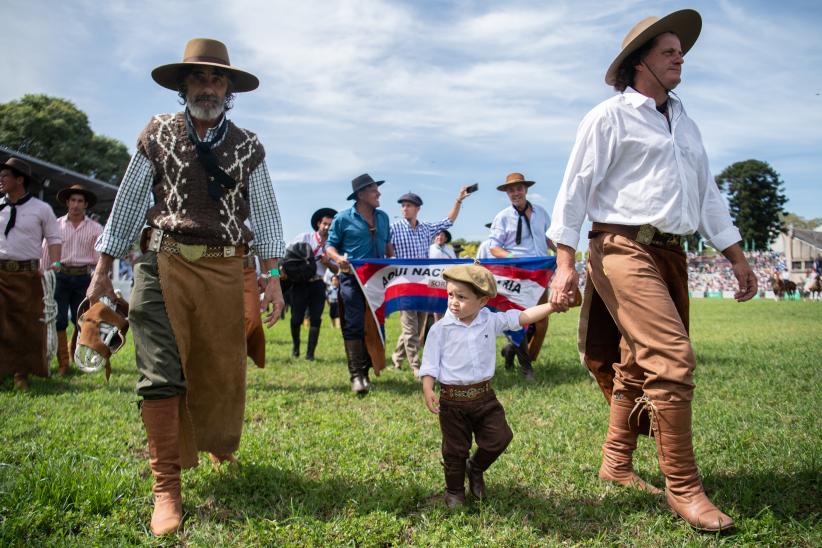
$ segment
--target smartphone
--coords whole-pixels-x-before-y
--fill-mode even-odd
[[[475,183],[471,185],[467,187],[466,188],[466,193],[470,194],[478,190],[478,183]]]

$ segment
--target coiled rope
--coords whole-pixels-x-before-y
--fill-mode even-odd
[[[58,341],[57,343],[56,320],[58,309],[57,304],[54,297],[56,285],[56,275],[54,271],[49,269],[45,271],[42,277],[44,312],[44,316],[42,320],[46,325],[47,331],[47,363],[50,363],[57,353]]]

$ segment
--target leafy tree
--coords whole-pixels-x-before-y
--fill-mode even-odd
[[[784,226],[792,225],[796,228],[801,229],[814,230],[818,227],[822,226],[822,218],[818,218],[806,219],[794,213],[786,212],[782,217],[782,221]]]
[[[728,194],[730,212],[745,241],[752,242],[756,249],[766,249],[784,228],[782,217],[784,213],[782,208],[787,199],[783,191],[783,182],[777,172],[766,162],[752,159],[732,164],[716,177],[717,186]]]
[[[87,115],[68,100],[41,94],[26,94],[21,99],[0,104],[0,144],[38,158],[108,182],[117,184],[130,159],[127,148],[120,142],[114,139],[94,134],[90,127]]]

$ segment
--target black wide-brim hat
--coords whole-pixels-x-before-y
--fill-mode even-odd
[[[57,201],[66,205],[70,196],[74,194],[79,194],[83,195],[87,203],[87,208],[92,208],[97,202],[97,195],[80,184],[76,184],[61,190],[57,193]]]
[[[439,232],[445,234],[446,238],[446,244],[451,242],[452,238],[452,237],[451,233],[447,230],[444,229]]]
[[[311,219],[311,223],[312,229],[316,231],[318,229],[318,225],[321,220],[326,217],[330,217],[333,218],[337,213],[337,211],[331,208],[325,207],[319,209],[312,214]]]
[[[163,65],[152,70],[151,75],[155,82],[163,87],[175,91],[179,91],[179,75],[182,68],[188,66],[204,66],[221,69],[230,74],[233,85],[231,89],[234,92],[247,92],[256,89],[259,85],[259,79],[252,74],[235,67],[231,66],[226,45],[218,40],[203,38],[194,38],[187,43],[184,52],[182,62]]]
[[[382,185],[386,181],[382,180],[376,182],[369,174],[365,173],[352,180],[352,192],[347,198],[347,200],[352,200],[356,199],[356,195],[358,191],[372,184],[376,184],[378,186]]]

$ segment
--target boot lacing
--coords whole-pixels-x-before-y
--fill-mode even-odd
[[[657,416],[657,409],[653,401],[649,399],[647,395],[643,394],[642,396],[635,399],[635,405],[629,415],[628,419],[629,423],[634,414],[637,414],[636,424],[639,426],[641,412],[646,411],[649,415],[651,431],[655,438],[660,438],[660,434]],[[664,450],[660,443],[660,447],[664,458]]]

